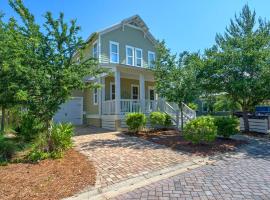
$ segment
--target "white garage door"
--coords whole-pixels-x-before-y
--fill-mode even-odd
[[[81,125],[83,120],[82,121],[83,113],[83,98],[81,97],[73,97],[73,98],[66,102],[67,103],[62,104],[59,110],[55,115],[53,119],[55,120],[53,121],[57,123],[62,122],[69,122],[75,125]]]

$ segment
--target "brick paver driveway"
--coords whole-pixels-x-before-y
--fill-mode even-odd
[[[119,196],[114,199],[122,199],[126,200],[130,199],[135,200],[165,200],[169,199],[173,200],[188,199],[194,200],[203,199],[232,200],[230,199],[238,200],[261,199],[266,200],[270,200],[270,140],[266,140],[252,139],[252,143],[244,148],[237,156],[231,157],[218,161],[213,165],[203,166],[194,170],[163,180],[135,190],[126,194]]]
[[[91,160],[94,162],[97,170],[97,177],[96,188],[108,186],[128,179],[137,177],[154,171],[163,169],[195,158],[169,149],[161,145],[155,144],[139,138],[127,136],[119,133],[113,132],[99,131],[102,133],[96,133],[99,132],[91,129],[88,130],[90,134],[87,134],[87,129],[81,128],[76,131],[82,133],[84,133],[74,137],[76,147]]]

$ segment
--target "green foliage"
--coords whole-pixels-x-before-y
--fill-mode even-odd
[[[239,119],[238,119],[234,117],[215,117],[215,124],[217,127],[217,134],[220,136],[224,136],[222,137],[228,138],[233,135],[237,133],[238,131],[238,129],[237,129],[239,125]]]
[[[164,126],[167,128],[173,125],[171,116],[169,114],[165,113],[165,117]]]
[[[235,102],[227,95],[220,95],[216,97],[216,100],[213,106],[214,107],[214,111],[216,112],[223,111],[236,111],[241,110],[241,105],[240,107],[239,103]]]
[[[128,128],[130,131],[134,131],[136,132],[140,130],[145,127],[146,123],[146,116],[142,113],[128,113],[126,116],[126,123],[128,127]]]
[[[0,135],[0,163],[6,162],[11,159],[14,154],[16,150],[16,146],[9,140],[5,138],[3,137],[5,136]]]
[[[76,24],[76,20],[71,20],[69,24],[65,22],[63,13],[60,13],[59,18],[54,19],[49,11],[45,15],[45,22],[41,25],[36,22],[35,18],[25,6],[21,0],[10,0],[9,4],[20,17],[20,24],[15,18],[11,18],[6,24],[0,16],[0,107],[7,108],[19,105],[28,109],[29,113],[40,120],[48,124],[61,104],[65,102],[70,98],[72,90],[77,89],[82,89],[93,86],[93,84],[84,84],[84,76],[98,77],[96,76],[105,71],[98,66],[98,61],[94,58],[86,58],[83,53],[87,45],[79,35],[80,27]],[[78,58],[81,62],[76,62]]]
[[[40,134],[36,139],[33,145],[32,150],[28,155],[28,160],[34,162],[45,159],[49,158],[53,158],[53,159],[62,157],[65,151],[72,147],[73,143],[72,142],[72,137],[74,133],[73,125],[69,124],[54,124],[50,133]]]
[[[197,109],[198,111],[198,105],[194,103],[188,103],[188,107],[191,108],[191,109],[196,111]]]
[[[256,105],[266,99],[270,99],[270,71],[269,64],[270,50],[269,46],[270,40],[270,22],[260,18],[257,22],[255,11],[251,11],[247,4],[243,8],[241,13],[233,19],[223,35],[217,34],[216,39],[216,43],[212,48],[205,50],[204,64],[199,75],[202,86],[208,93],[216,93],[225,92],[232,100],[240,105],[244,114],[244,118],[245,130],[248,131],[249,127],[247,119],[247,112],[251,110]]]
[[[216,139],[217,133],[217,128],[215,125],[215,121],[213,117],[207,116],[202,116],[190,121],[184,126],[183,135],[186,140],[192,142],[193,144],[197,144],[208,143],[212,142]]]
[[[73,124],[55,124],[52,128],[51,134],[49,139],[50,151],[55,152],[62,152],[72,147],[72,137],[74,133],[74,129],[72,125]]]
[[[149,121],[152,127],[154,128],[158,128],[162,127],[165,123],[165,113],[159,112],[152,112],[149,117]]]
[[[36,138],[43,130],[44,132],[44,123],[40,122],[37,118],[33,116],[28,114],[29,113],[25,113],[21,115],[21,119],[20,124],[15,130],[18,137],[20,137],[24,141],[29,142]]]
[[[151,125],[153,128],[157,128],[168,127],[172,125],[172,123],[171,116],[165,113],[159,112],[152,112],[149,117],[149,121]]]
[[[175,102],[182,108],[182,102],[191,102],[195,100],[199,96],[200,92],[200,85],[197,79],[197,75],[200,68],[203,63],[198,53],[191,53],[185,52],[181,53],[178,57],[172,54],[170,50],[166,47],[165,42],[160,42],[157,46],[157,59],[155,67],[155,87],[157,92],[160,96],[165,98],[171,102]],[[181,124],[183,127],[183,120]],[[182,109],[179,111],[182,112]]]

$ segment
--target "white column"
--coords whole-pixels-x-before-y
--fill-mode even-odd
[[[143,74],[140,74],[139,78],[140,90],[140,94],[141,108],[142,112],[145,112],[145,79]]]
[[[101,85],[101,90],[100,88],[99,93],[98,97],[99,95],[99,101],[98,99],[99,103],[99,114],[102,115],[102,112],[104,111],[102,111],[105,99],[105,77],[101,77],[99,80],[99,82]]]
[[[120,108],[121,92],[121,83],[120,70],[119,72],[116,68],[115,75],[115,108],[116,114],[120,114]]]

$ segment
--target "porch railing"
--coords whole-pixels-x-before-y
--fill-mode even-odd
[[[145,100],[144,103],[144,110],[143,107],[143,103],[141,100],[125,99],[121,99],[120,102],[120,114],[123,114],[131,112],[141,112],[148,113],[159,110],[158,109],[158,101],[156,100]],[[107,115],[111,115],[116,114],[116,109],[115,104],[116,104],[115,100],[107,100],[109,101],[104,101],[102,104],[102,114]]]

